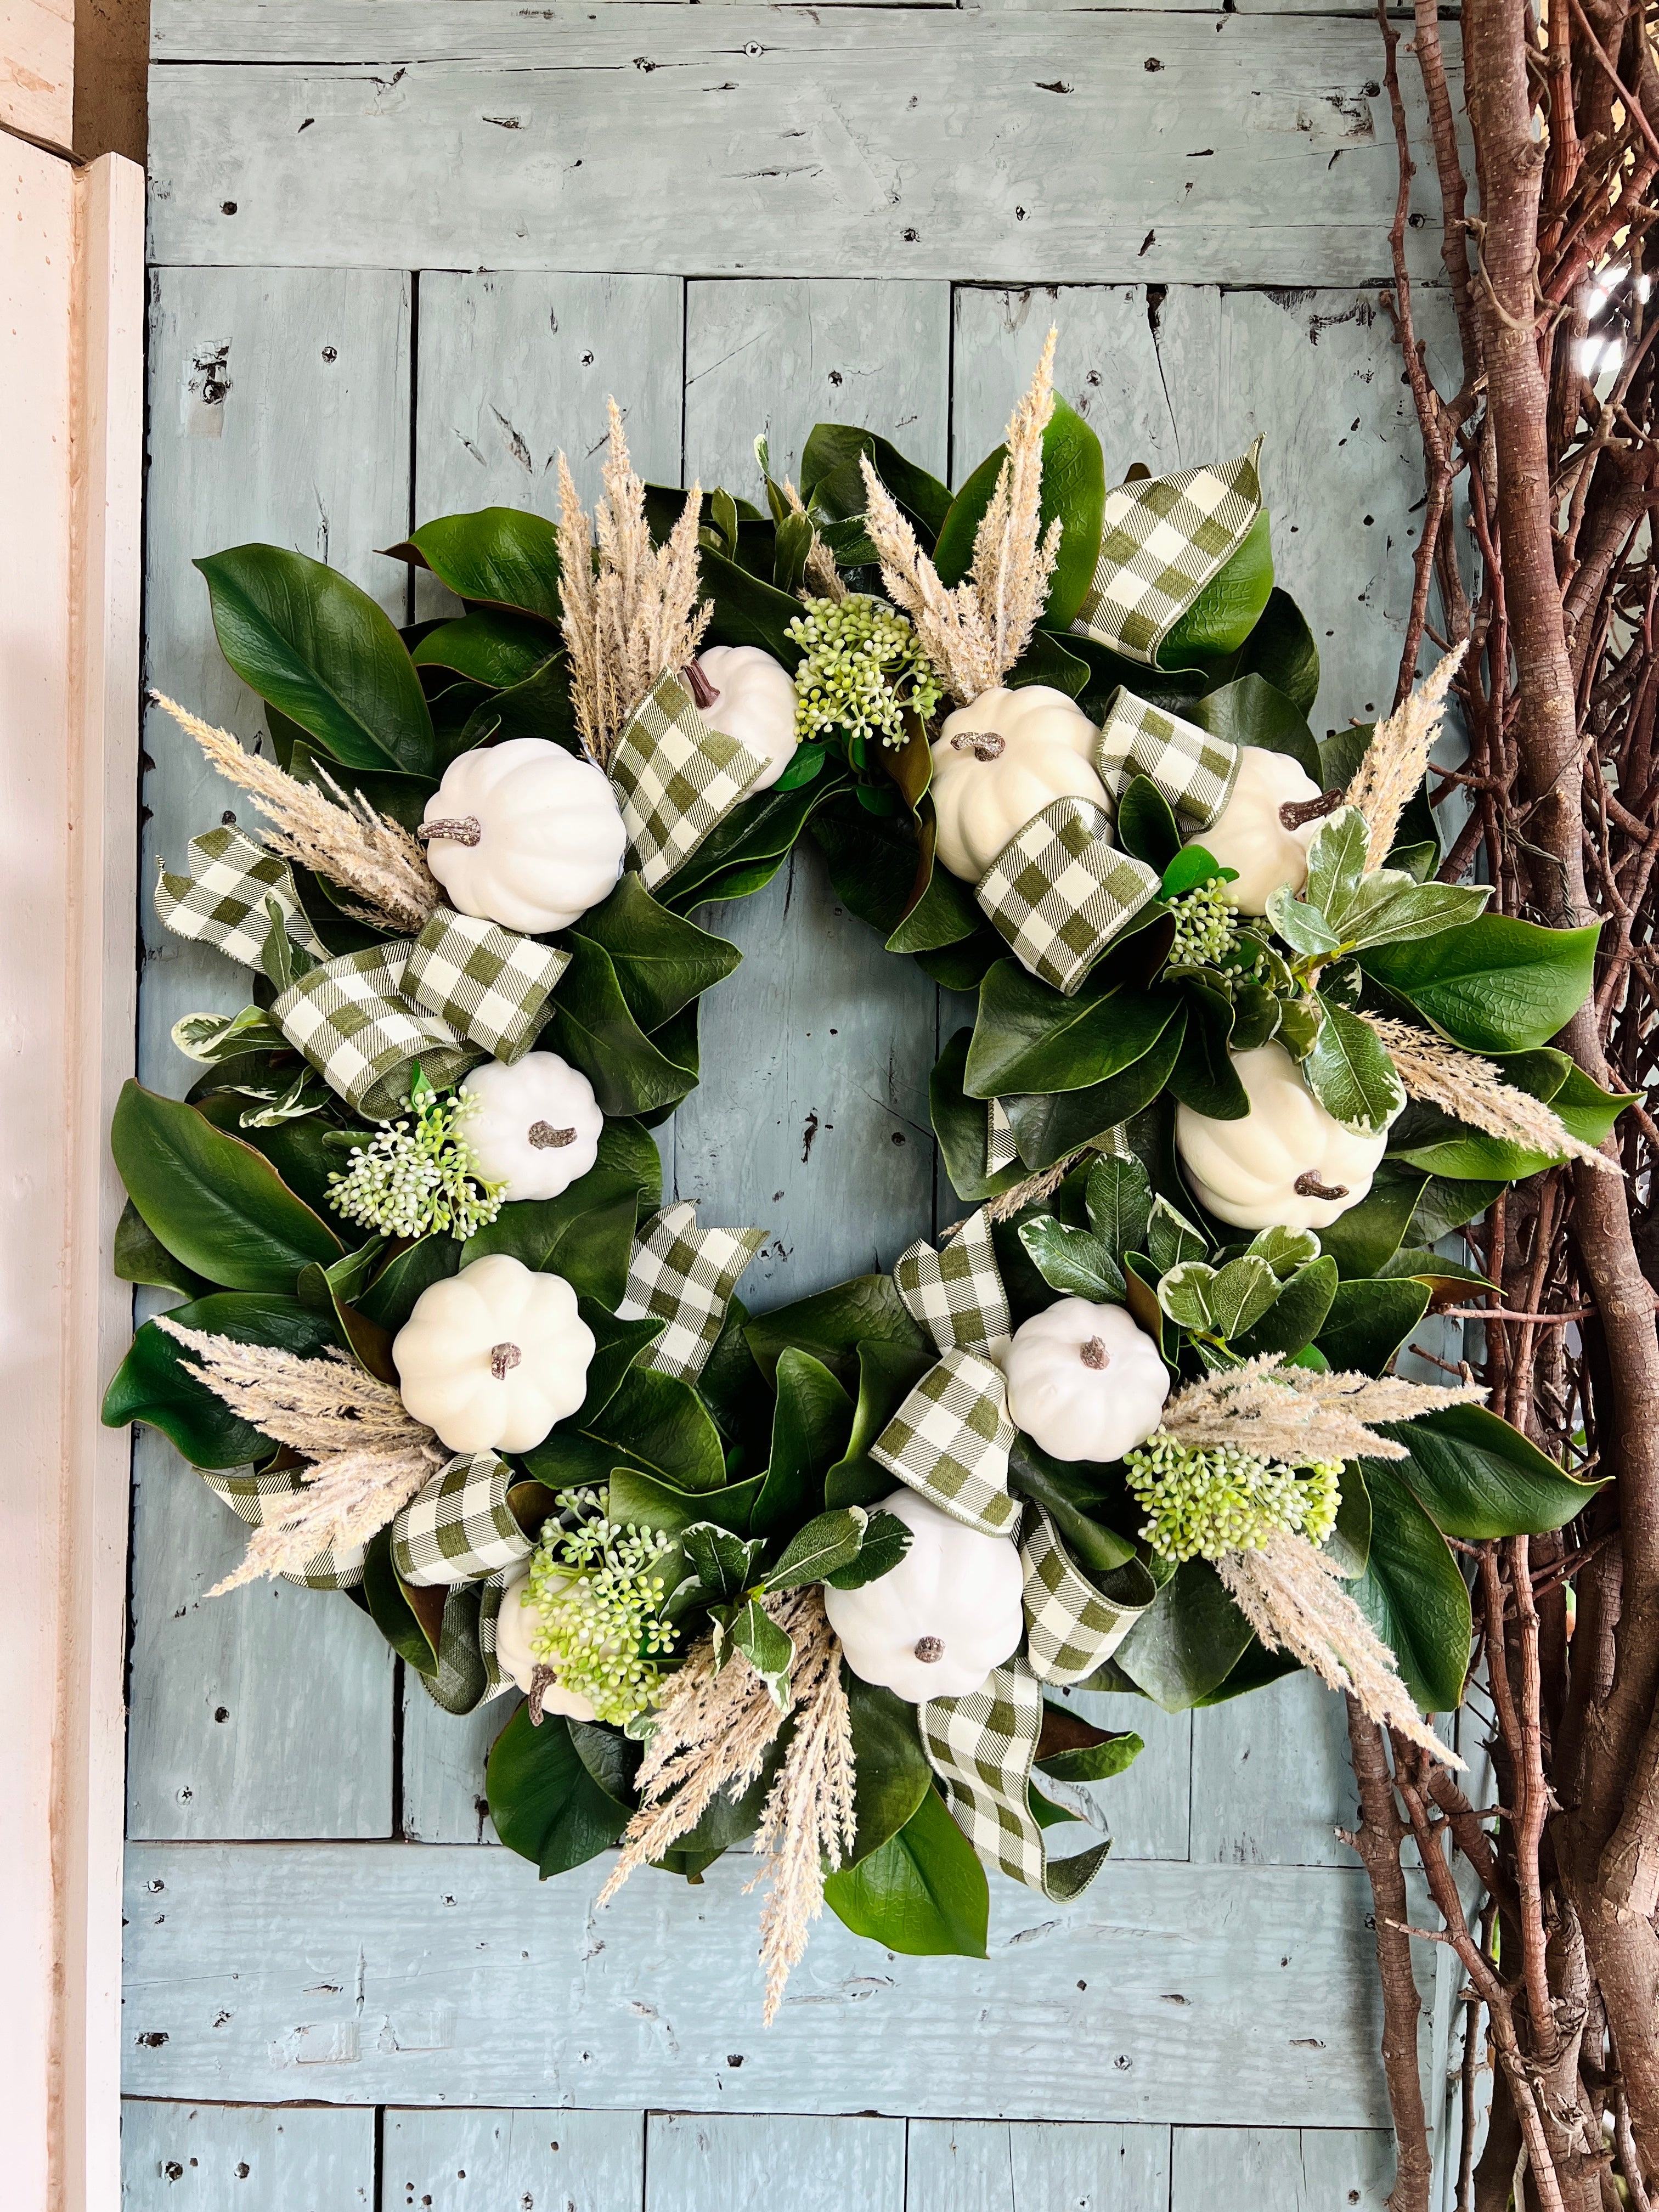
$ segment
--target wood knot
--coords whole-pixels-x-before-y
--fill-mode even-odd
[[[1332,788],[1308,801],[1285,801],[1278,809],[1279,819],[1285,829],[1292,831],[1310,823],[1329,816],[1343,804],[1346,794],[1342,788]]]
[[[1296,1179],[1293,1188],[1297,1194],[1326,1200],[1338,1200],[1348,1195],[1346,1186],[1326,1186],[1315,1171],[1308,1170]]]
[[[501,1342],[493,1346],[489,1357],[490,1367],[493,1376],[498,1381],[504,1381],[509,1372],[521,1364],[523,1356],[520,1347],[512,1342]]]
[[[943,1658],[945,1652],[945,1643],[938,1637],[928,1635],[919,1639],[914,1648],[914,1655],[918,1661],[927,1664],[935,1663]]]
[[[416,833],[418,841],[425,845],[438,840],[455,842],[465,847],[475,848],[481,842],[483,826],[476,816],[459,818],[442,818],[422,823]]]
[[[720,696],[720,690],[712,684],[698,662],[693,659],[684,671],[684,680],[699,710],[706,711],[715,703]]]
[[[1091,1370],[1102,1371],[1109,1364],[1109,1355],[1103,1340],[1097,1336],[1093,1336],[1080,1346],[1079,1354],[1081,1363]]]
[[[562,1149],[574,1143],[578,1133],[574,1127],[555,1127],[543,1118],[532,1123],[527,1132],[529,1144],[535,1149]]]
[[[994,730],[981,732],[964,732],[952,738],[951,743],[952,749],[960,752],[971,750],[975,757],[981,762],[989,762],[1000,757],[1006,750],[1006,739]]]

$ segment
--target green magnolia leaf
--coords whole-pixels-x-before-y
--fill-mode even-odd
[[[1470,1655],[1472,1624],[1468,1594],[1457,1564],[1433,1522],[1388,1462],[1365,1462],[1365,1479],[1372,1509],[1371,1540],[1365,1572],[1349,1585],[1356,1602],[1395,1656],[1401,1677],[1425,1711],[1454,1711],[1461,1700]]]
[[[789,626],[801,613],[800,603],[704,542],[698,548],[703,595],[713,602],[714,611],[707,641],[714,644],[756,646],[769,653],[793,674],[802,656],[802,647],[789,634]]]
[[[366,1317],[393,1333],[409,1319],[418,1297],[429,1285],[458,1272],[461,1259],[461,1246],[445,1232],[422,1238],[393,1257],[356,1303]]]
[[[1386,1158],[1376,1171],[1368,1196],[1320,1232],[1326,1255],[1334,1257],[1345,1280],[1377,1275],[1401,1243],[1425,1183],[1420,1172]]]
[[[1177,998],[1171,1004],[1168,1024],[1148,1050],[1115,1076],[1076,1091],[1005,1097],[1002,1101],[1024,1165],[1006,1171],[1010,1183],[1024,1171],[1040,1171],[1149,1108],[1164,1091],[1178,1060],[1185,1036],[1187,1012]],[[969,1200],[1007,1187],[999,1180],[983,1193],[967,1190],[957,1178],[955,1154],[946,1142],[936,1107],[934,1119],[953,1183],[960,1196]]]
[[[522,1455],[527,1469],[551,1488],[607,1484],[615,1468],[629,1468],[656,1476],[681,1492],[713,1492],[726,1485],[725,1455],[717,1430],[694,1389],[678,1377],[638,1365],[630,1368],[603,1410],[580,1427],[574,1419],[557,1425],[544,1442]]]
[[[173,1255],[198,1275],[233,1290],[290,1291],[301,1268],[314,1261],[326,1265],[343,1254],[343,1243],[315,1212],[284,1185],[270,1164],[252,1146],[214,1127],[198,1109],[157,1096],[130,1079],[124,1085],[112,1123],[111,1148],[129,1194],[147,1226]]]
[[[579,1427],[597,1420],[611,1401],[627,1374],[667,1327],[665,1320],[653,1316],[637,1320],[620,1320],[602,1304],[587,1296],[578,1296],[579,1316],[595,1337],[595,1350],[587,1369],[586,1397],[574,1419]]]
[[[1371,1509],[1362,1468],[1354,1461],[1346,1463],[1341,1478],[1337,1520],[1322,1549],[1336,1571],[1346,1580],[1356,1580],[1364,1571],[1369,1556],[1371,1531]]]
[[[398,768],[419,774],[432,774],[436,761],[433,726],[419,678],[392,623],[374,600],[343,574],[305,556],[270,545],[249,544],[195,562],[208,585],[216,632],[225,659],[240,678],[348,768]]]
[[[676,1538],[694,1525],[707,1522],[737,1536],[747,1536],[754,1505],[765,1478],[757,1474],[712,1489],[696,1491],[682,1488],[639,1470],[619,1464],[611,1471],[606,1488],[608,1517],[623,1526],[630,1522]]]
[[[1146,1251],[1160,1276],[1185,1261],[1203,1259],[1211,1249],[1202,1232],[1159,1193],[1154,1196],[1147,1225]]]
[[[1158,649],[1158,665],[1167,669],[1182,669],[1194,663],[1207,666],[1236,653],[1243,646],[1266,608],[1274,586],[1268,515],[1265,507],[1258,513],[1243,544],[1204,589]]]
[[[1126,1771],[1145,1748],[1144,1739],[1131,1732],[1107,1732],[1097,1743],[1058,1752],[1035,1761],[1036,1771],[1054,1779],[1079,1784],[1105,1781]]]
[[[488,1764],[486,1785],[491,1817],[501,1843],[537,1865],[544,1880],[584,1863],[619,1840],[630,1813],[595,1781],[575,1747],[569,1723],[562,1716],[548,1714],[538,1729],[532,1726],[527,1705],[520,1706],[494,1745]]]
[[[764,1577],[768,1591],[797,1587],[828,1578],[832,1571],[843,1566],[857,1558],[870,1517],[860,1507],[832,1510],[818,1515],[796,1533],[775,1565]]]
[[[1320,1332],[1317,1346],[1334,1370],[1380,1375],[1421,1319],[1431,1300],[1427,1286],[1413,1280],[1345,1280],[1337,1287],[1327,1320]]]
[[[817,1512],[823,1504],[823,1482],[828,1468],[841,1457],[852,1426],[854,1404],[838,1380],[818,1358],[792,1346],[780,1353],[774,1376],[776,1396],[766,1481],[756,1507],[752,1524],[757,1534],[772,1534]]]
[[[1406,939],[1415,940],[1468,925],[1481,915],[1492,894],[1490,886],[1464,886],[1419,883],[1404,872],[1382,868],[1366,878],[1340,924],[1346,944],[1363,950]]]
[[[1212,690],[1185,709],[1185,718],[1211,733],[1237,746],[1249,745],[1279,752],[1295,760],[1317,787],[1324,787],[1318,747],[1307,722],[1305,708],[1261,672],[1250,672]]]
[[[1167,1711],[1181,1711],[1199,1702],[1225,1679],[1252,1638],[1249,1626],[1224,1590],[1212,1566],[1197,1558],[1181,1564],[1113,1655],[1115,1668]]]
[[[1121,1500],[1121,1483],[1104,1470],[1084,1462],[1055,1461],[1021,1432],[1010,1448],[1010,1487],[1048,1512],[1075,1564],[1108,1595],[1121,1604],[1138,1606],[1150,1601],[1152,1593],[1150,1578],[1136,1557],[1133,1545],[1110,1526],[1105,1516]]]
[[[113,1240],[112,1268],[118,1279],[176,1290],[192,1298],[209,1291],[212,1286],[173,1255],[149,1229],[129,1199],[118,1218]]]
[[[727,1623],[716,1622],[714,1641],[716,1668],[721,1664],[722,1636],[729,1640],[731,1647],[742,1653],[781,1711],[787,1711],[790,1700],[790,1674],[794,1656],[793,1640],[769,1617],[757,1597],[744,1601]]]
[[[986,1957],[989,1902],[986,1875],[979,1860],[937,1791],[928,1787],[904,1826],[860,1862],[827,1876],[823,1899],[848,1928],[891,1950],[908,1954]]]
[[[1302,1064],[1304,1079],[1323,1108],[1346,1128],[1372,1136],[1387,1127],[1406,1106],[1406,1091],[1391,1059],[1371,1026],[1331,1000],[1321,998],[1322,1019],[1312,1048]]]
[[[1320,686],[1320,659],[1313,635],[1299,608],[1288,592],[1275,585],[1262,613],[1237,655],[1237,670],[1241,678],[1255,672],[1285,696],[1303,715],[1311,714]],[[1339,783],[1346,789],[1347,779],[1326,776],[1310,769],[1309,773],[1325,788]]]
[[[1103,455],[1098,437],[1087,423],[1056,393],[1054,414],[1043,434],[1040,526],[1044,532],[1056,518],[1062,523],[1058,559],[1042,619],[1053,629],[1066,630],[1077,614],[1097,566],[1106,491]],[[978,526],[990,502],[1007,448],[1001,445],[975,470],[955,498],[939,531],[933,557],[941,579],[951,586],[968,574]]]
[[[1129,781],[1119,801],[1115,837],[1122,849],[1161,873],[1175,860],[1182,848],[1182,833],[1174,813],[1164,794],[1149,778],[1139,775]]]
[[[608,953],[624,1000],[642,1032],[656,1031],[691,1000],[728,976],[742,963],[738,947],[665,909],[652,896],[636,872],[626,872],[604,902],[581,915],[580,934]]]
[[[870,1856],[907,1824],[931,1789],[932,1771],[920,1742],[915,1711],[889,1690],[868,1685],[844,1668],[842,1679],[848,1702],[854,1754],[855,1834],[853,1845],[843,1863],[850,1866]]]
[[[1075,998],[1065,999],[1011,958],[1000,961],[985,976],[964,1077],[967,1095],[982,1099],[1012,1093],[1067,1091],[1097,1085],[1126,1069],[1148,1052],[1171,1020],[1177,1000],[1165,991],[1118,994],[1112,988],[1096,994],[1086,982]]]
[[[555,526],[539,515],[514,508],[496,507],[434,520],[416,529],[407,542],[390,549],[392,556],[424,565],[462,599],[521,611],[557,625],[561,616],[557,535]]]
[[[858,1380],[863,1344],[875,1339],[915,1352],[928,1349],[928,1364],[934,1356],[924,1334],[903,1306],[890,1275],[873,1274],[860,1277],[750,1321],[744,1330],[750,1349],[769,1383],[774,1379],[782,1350],[792,1345],[819,1359],[846,1388]],[[860,1502],[842,1498],[831,1503]]]
[[[852,465],[851,500],[842,507],[830,506],[831,516],[864,514],[866,497],[857,464],[860,454],[867,454],[881,481],[921,528],[930,547],[938,536],[951,506],[951,494],[943,483],[912,462],[886,439],[866,428],[819,422],[810,433],[800,459],[800,492],[809,505],[823,500],[827,479]]]
[[[1248,1255],[1265,1259],[1282,1282],[1321,1255],[1320,1237],[1312,1230],[1274,1225],[1260,1231],[1251,1240]]]
[[[561,980],[554,1002],[553,1038],[558,1051],[587,1076],[605,1115],[640,1115],[677,1105],[696,1085],[696,1050],[687,1060],[677,1057],[669,1048],[672,1034],[665,1030],[655,1039],[644,1034],[629,1007],[611,955],[598,943],[574,931],[567,940],[573,961]]]
[[[634,1241],[638,1200],[637,1186],[629,1176],[597,1164],[556,1199],[506,1203],[495,1218],[465,1243],[461,1257],[464,1266],[490,1254],[507,1253],[533,1271],[560,1274],[578,1291],[613,1311],[623,1296]]]
[[[1503,1054],[1542,1046],[1565,1026],[1591,988],[1600,924],[1573,930],[1550,929],[1507,916],[1486,914],[1462,927],[1427,939],[1375,947],[1360,954],[1361,967],[1454,1041],[1475,1052]]]
[[[1601,1484],[1575,1480],[1510,1424],[1478,1404],[1442,1408],[1410,1423],[1377,1424],[1377,1430],[1407,1449],[1407,1460],[1388,1462],[1392,1474],[1408,1486],[1443,1534],[1471,1542],[1560,1528],[1587,1508]]]
[[[870,1339],[858,1344],[856,1354],[857,1405],[844,1455],[825,1474],[826,1505],[873,1504],[892,1494],[895,1482],[890,1472],[869,1457],[869,1450],[912,1388],[936,1359],[932,1342],[906,1343]],[[874,1522],[893,1517],[877,1515],[866,1538],[866,1549],[877,1540]]]
[[[1231,1340],[1231,1350],[1247,1359],[1275,1352],[1291,1358],[1309,1346],[1324,1328],[1338,1288],[1339,1276],[1336,1261],[1325,1255],[1291,1274],[1263,1314],[1249,1327],[1237,1333]]]
[[[389,1525],[371,1539],[366,1549],[362,1593],[370,1617],[390,1646],[425,1685],[434,1680],[438,1670],[438,1644],[441,1639],[441,1613],[437,1621],[435,1636],[428,1628],[429,1613],[424,1617],[412,1605],[410,1590],[398,1574],[391,1554],[392,1533]]]
[[[444,668],[500,690],[524,683],[561,652],[559,635],[540,622],[523,615],[491,608],[441,623],[422,638],[410,656],[417,668]]]
[[[1249,1110],[1248,1096],[1232,1063],[1231,1048],[1235,1010],[1225,993],[1189,975],[1184,991],[1188,1018],[1181,1050],[1167,1086],[1174,1099],[1195,1112],[1217,1121],[1245,1119]]]
[[[270,1458],[276,1444],[238,1416],[198,1377],[195,1353],[151,1321],[141,1327],[105,1395],[100,1418],[111,1428],[140,1420],[162,1431],[191,1465],[214,1469],[234,1468]],[[170,1316],[179,1325],[243,1342],[270,1345],[308,1358],[339,1342],[332,1312],[313,1312],[289,1296],[215,1293],[175,1307]]]
[[[1122,1304],[1126,1296],[1122,1272],[1104,1242],[1097,1236],[1067,1225],[1048,1214],[1018,1224],[1019,1240],[1047,1283],[1060,1292],[1099,1302]]]
[[[1034,633],[1026,651],[1004,679],[1009,689],[1018,689],[1028,684],[1041,684],[1060,690],[1076,699],[1091,679],[1091,664],[1077,656],[1049,629],[1039,628]]]
[[[879,1510],[869,1515],[860,1548],[851,1559],[824,1572],[823,1580],[840,1589],[856,1589],[891,1572],[908,1551],[914,1535],[908,1525],[895,1513]]]

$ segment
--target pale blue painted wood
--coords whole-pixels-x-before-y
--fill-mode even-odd
[[[471,2112],[388,2110],[383,2117],[380,2212],[637,2212],[643,2201],[645,2119],[641,2113],[480,2110]]]
[[[375,2201],[375,2115],[369,2110],[275,2109],[127,2100],[122,2109],[123,2212],[382,2212]]]
[[[1173,2178],[1170,2212],[1213,2212],[1221,2205],[1275,2212],[1384,2212],[1395,2169],[1391,2136],[1382,2130],[1324,2130],[1261,2127],[1210,2129],[1176,2126],[1173,2131]]]
[[[1336,1824],[1351,1825],[1356,1810],[1343,1698],[1303,1671],[1255,1692],[1193,1713],[1191,1856],[1214,1863],[1353,1864],[1352,1856],[1334,1836]]]
[[[905,2212],[905,2124],[899,2119],[652,2113],[647,2119],[645,2212],[772,2212],[785,2203],[794,2212]]]
[[[1112,1839],[1112,1860],[1186,1860],[1190,1853],[1192,1714],[1167,1714],[1149,1699],[1130,1694],[1068,1690],[1050,1694],[1096,1725],[1115,1733],[1134,1733],[1141,1737],[1145,1748],[1126,1772],[1088,1790],[1105,1820]]]
[[[905,2212],[1164,2212],[1170,2187],[1170,2134],[1166,2127],[1120,2127],[1070,2123],[988,2123],[915,2120],[908,2129]]]

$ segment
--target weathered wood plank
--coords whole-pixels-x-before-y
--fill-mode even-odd
[[[1170,2212],[1211,2212],[1217,2204],[1273,2207],[1274,2212],[1334,2212],[1334,2208],[1358,2207],[1361,2212],[1383,2212],[1395,2168],[1391,2138],[1382,2130],[1263,2128],[1209,2129],[1178,2126],[1173,2130],[1173,2183]]]
[[[1191,1856],[1195,1862],[1350,1866],[1352,1856],[1335,1838],[1334,1826],[1353,1817],[1354,1793],[1343,1700],[1304,1671],[1267,1687],[1193,1714]]]
[[[1193,1714],[1166,1714],[1150,1699],[1133,1695],[1070,1690],[1057,1692],[1058,1701],[1073,1706],[1083,1717],[1106,1730],[1139,1734],[1146,1747],[1126,1772],[1090,1790],[1112,1837],[1112,1861],[1135,1860],[1186,1861],[1189,1856]]]
[[[400,2212],[407,2205],[431,2212],[506,2212],[506,2207],[544,2207],[556,2212],[636,2212],[643,2199],[644,2116],[637,2113],[499,2111],[388,2111],[384,2118],[380,2212]]]
[[[376,2203],[374,2118],[373,2110],[270,2109],[126,2100],[122,2107],[123,2212],[294,2212],[301,2206],[320,2212],[381,2212]]]
[[[277,10],[258,0],[172,1],[157,13],[163,52],[150,87],[153,255],[161,263],[570,267],[736,275],[947,276],[990,280],[1364,283],[1382,275],[1396,179],[1393,137],[1378,94],[1376,34],[1364,21],[1293,16],[988,14],[965,10],[653,9],[521,9],[514,0],[323,0]],[[1407,234],[1413,263],[1426,276],[1438,249],[1430,226]]]
[[[700,2208],[720,2206],[723,2212],[770,2212],[783,2201],[795,2212],[842,2212],[854,2204],[872,2212],[903,2212],[905,2199],[905,2125],[902,2119],[653,2113],[647,2119],[645,2212],[700,2212]]]
[[[219,653],[194,556],[264,538],[339,565],[401,617],[407,591],[404,572],[374,552],[406,532],[409,495],[409,315],[407,280],[392,273],[158,271],[151,283],[147,672],[155,686],[251,738],[264,730],[263,708],[236,681]],[[204,1594],[240,1555],[239,1526],[155,1432],[139,1437],[133,1559],[134,1663],[129,1766],[129,1832],[173,1837],[386,1835],[391,1821],[391,1660],[371,1626],[336,1596],[276,1586],[246,1589],[210,1601]],[[139,1073],[155,1089],[181,1095],[193,1071],[169,1042],[173,1021],[198,1006],[233,1011],[249,994],[229,962],[163,931],[147,896],[159,857],[182,866],[187,839],[242,803],[165,715],[148,715],[143,926],[147,954],[140,1012]]]
[[[493,1698],[468,1716],[445,1713],[427,1693],[410,1669],[404,1670],[401,1743],[402,1832],[410,1841],[430,1844],[494,1844],[497,1838],[487,1808],[486,1770],[489,1751],[520,1701],[513,1694]]]
[[[985,2123],[916,2120],[908,2127],[906,2212],[1151,2212],[1167,2204],[1170,2180],[1169,2130],[1152,2126],[1117,2127],[1066,2123]]]
[[[453,2106],[798,2109],[806,2080],[817,2109],[964,2117],[1244,2124],[1269,2110],[1288,2124],[1380,2125],[1386,2118],[1365,1882],[1358,1871],[1109,1864],[1091,1892],[1068,1910],[996,1882],[988,1961],[903,1958],[860,1943],[826,1915],[773,2030],[763,2032],[749,1865],[739,1857],[713,1867],[698,1889],[642,1875],[602,1917],[592,1911],[601,1868],[538,1886],[533,1869],[502,1850],[319,1844],[300,1852],[232,1845],[132,1847],[128,1853],[127,2086],[133,2094]]]

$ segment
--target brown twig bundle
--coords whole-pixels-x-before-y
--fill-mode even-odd
[[[1505,1081],[1495,1065],[1411,1024],[1369,1013],[1362,1013],[1390,1055],[1407,1093],[1487,1133],[1531,1152],[1579,1160],[1594,1168],[1617,1175],[1621,1171],[1616,1161],[1572,1133],[1548,1105]]]
[[[1369,747],[1348,788],[1345,803],[1362,813],[1371,833],[1364,872],[1370,873],[1383,865],[1405,807],[1421,785],[1443,719],[1448,690],[1465,656],[1466,642],[1455,647],[1375,731]]]

